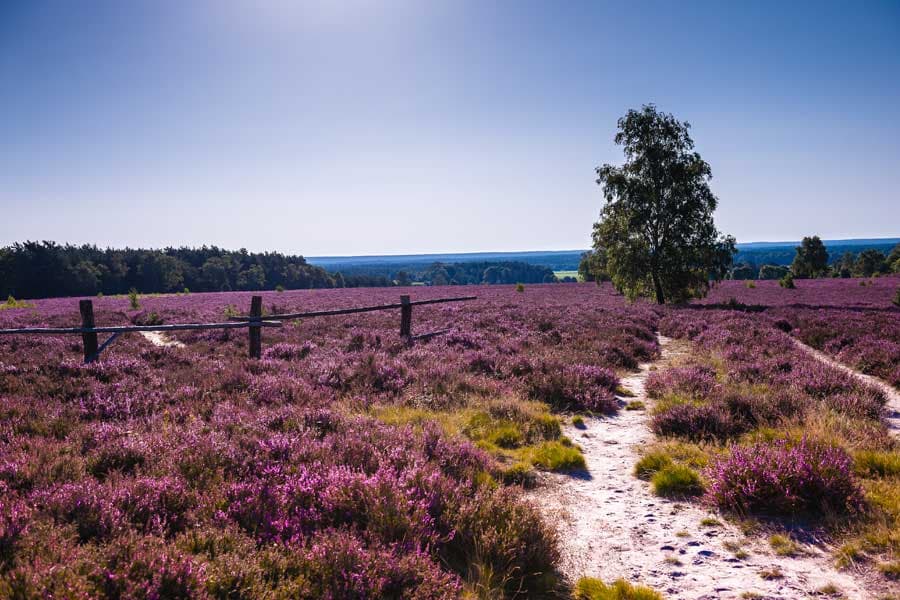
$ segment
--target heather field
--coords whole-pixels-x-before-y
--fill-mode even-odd
[[[671,598],[713,594],[702,577],[680,585],[684,573],[709,568],[701,560],[650,573],[614,558],[589,573],[570,570],[571,541],[542,500],[545,487],[604,481],[601,454],[617,445],[630,482],[624,502],[653,507],[695,506],[744,532],[746,548],[803,566],[815,548],[823,557],[809,567],[847,580],[846,597],[895,593],[900,562],[900,452],[889,427],[892,395],[810,354],[807,345],[848,366],[897,386],[900,309],[891,304],[900,279],[797,281],[797,289],[783,289],[775,282],[725,282],[703,302],[675,308],[628,302],[605,284],[401,288],[264,292],[266,314],[394,303],[402,292],[415,300],[473,294],[477,301],[413,308],[413,334],[450,329],[441,336],[407,345],[399,336],[399,310],[291,321],[280,329],[263,329],[263,359],[247,359],[247,330],[183,332],[153,339],[132,332],[119,338],[91,365],[82,365],[80,336],[0,336],[0,598],[377,598],[626,597],[586,576],[649,583]],[[141,297],[136,310],[125,297],[94,298],[97,324],[215,322],[249,310],[249,292]],[[0,327],[79,325],[77,301],[68,297],[0,310]],[[805,598],[777,576],[748,570],[745,590]],[[589,547],[601,553],[613,515],[601,516]],[[604,508],[594,496],[566,496],[574,512]],[[661,551],[635,536],[630,543],[650,560]],[[728,546],[729,568],[749,558],[739,546]],[[671,339],[680,351],[667,358],[660,341]],[[609,443],[593,443],[614,427],[623,428]]]

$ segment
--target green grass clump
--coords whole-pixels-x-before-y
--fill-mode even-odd
[[[656,473],[662,469],[674,465],[671,459],[667,454],[660,452],[650,452],[644,456],[635,464],[634,471],[634,475],[641,479],[648,480]]]
[[[705,517],[700,521],[700,525],[704,527],[719,527],[723,524],[717,519],[712,517]]]
[[[0,310],[13,309],[28,308],[32,308],[34,305],[23,300],[17,300],[11,295],[9,295],[5,303],[0,304]]]
[[[798,551],[798,546],[788,537],[780,534],[776,534],[769,537],[769,544],[778,556],[792,556],[796,555]]]
[[[522,445],[524,441],[524,436],[521,430],[514,424],[509,423],[500,425],[490,432],[487,438],[490,442],[499,447],[509,449],[516,448]]]
[[[862,476],[868,476],[891,477],[900,475],[900,452],[894,451],[890,452],[886,451],[871,451],[865,450],[857,452],[854,456],[855,469],[858,474]]]
[[[549,441],[542,444],[531,451],[531,464],[541,469],[553,471],[567,471],[585,469],[586,465],[585,460],[581,452],[573,446],[567,446],[557,441]]]
[[[535,474],[531,465],[525,462],[520,461],[506,468],[502,473],[502,479],[504,483],[521,485],[527,488],[533,486],[535,482]]]
[[[628,410],[644,410],[645,406],[644,402],[640,401],[631,401],[626,404],[625,409]]]
[[[577,428],[581,429],[585,429],[586,427],[583,417],[579,415],[577,415],[572,418],[572,424]]]
[[[682,465],[673,464],[665,467],[655,473],[650,480],[655,494],[668,497],[677,496],[690,496],[703,494],[703,486],[698,473],[689,467]]]
[[[609,586],[597,578],[583,577],[577,582],[573,595],[576,600],[662,600],[662,595],[648,587],[631,584],[622,579],[617,580]]]

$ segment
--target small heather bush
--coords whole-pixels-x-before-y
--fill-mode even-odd
[[[647,377],[646,390],[649,396],[653,398],[660,398],[668,393],[696,398],[709,398],[718,387],[714,371],[710,368],[699,366],[692,367],[674,368],[663,371],[654,371]]]
[[[526,377],[526,386],[531,397],[549,404],[556,409],[585,410],[610,413],[618,411],[618,402],[615,396],[615,390],[619,381],[611,370],[591,365],[563,365],[551,363],[544,365],[542,369],[534,372]]]
[[[657,435],[682,437],[693,441],[712,440],[723,440],[738,436],[749,429],[748,425],[733,416],[722,403],[700,405],[688,404],[679,404],[672,406],[661,412],[654,415],[651,422],[651,428]]]
[[[721,508],[741,513],[758,513],[776,515],[786,515],[802,513],[829,514],[845,514],[858,511],[862,505],[862,493],[853,475],[853,464],[849,456],[840,448],[804,439],[790,446],[784,439],[772,443],[760,442],[749,447],[733,446],[729,456],[720,460],[710,469],[708,498]]]

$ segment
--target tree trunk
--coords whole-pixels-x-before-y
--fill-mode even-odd
[[[651,274],[654,286],[655,294],[657,303],[661,305],[665,304],[665,297],[664,293],[658,273],[654,270]]]

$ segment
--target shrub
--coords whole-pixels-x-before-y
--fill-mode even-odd
[[[900,307],[900,286],[898,286],[897,290],[896,288],[895,294],[892,300],[892,303],[896,306]]]
[[[588,577],[582,577],[576,584],[573,595],[576,600],[662,600],[662,595],[648,587],[631,584],[622,579],[617,580],[609,586],[599,579]]]
[[[280,284],[275,287],[275,291],[278,293],[283,293],[285,290],[284,286]]]
[[[517,283],[516,286],[516,292],[524,292],[525,290],[524,284],[520,283]]]
[[[682,437],[693,441],[712,440],[722,440],[737,436],[749,429],[748,425],[732,416],[723,405],[718,403],[704,405],[682,404],[675,405],[660,413],[654,415],[651,422],[651,428],[657,435]]]
[[[810,441],[805,438],[792,446],[784,440],[769,443],[761,442],[748,447],[733,446],[729,456],[718,461],[709,472],[711,483],[708,494],[710,500],[721,508],[742,513],[750,512],[777,515],[805,513],[826,514],[844,514],[858,511],[862,504],[862,493],[853,476],[851,459],[841,448]]]
[[[703,398],[711,396],[718,386],[714,371],[707,367],[691,366],[652,372],[648,377],[646,384],[646,390],[648,395],[653,398],[659,398],[667,394],[673,394],[682,395],[694,398]]]
[[[138,292],[133,286],[128,293],[129,302],[130,308],[137,311],[140,307]]]
[[[697,472],[684,465],[673,464],[663,467],[652,476],[651,481],[653,492],[658,495],[667,497],[680,496],[695,496],[703,493],[703,485]]]
[[[779,281],[779,286],[786,289],[795,289],[796,287],[793,275],[789,273],[785,274]]]
[[[615,390],[619,382],[614,373],[607,369],[591,365],[565,365],[552,363],[544,364],[541,369],[526,376],[526,386],[531,397],[544,402],[559,410],[587,410],[610,413],[618,411],[618,403],[615,396]]]

